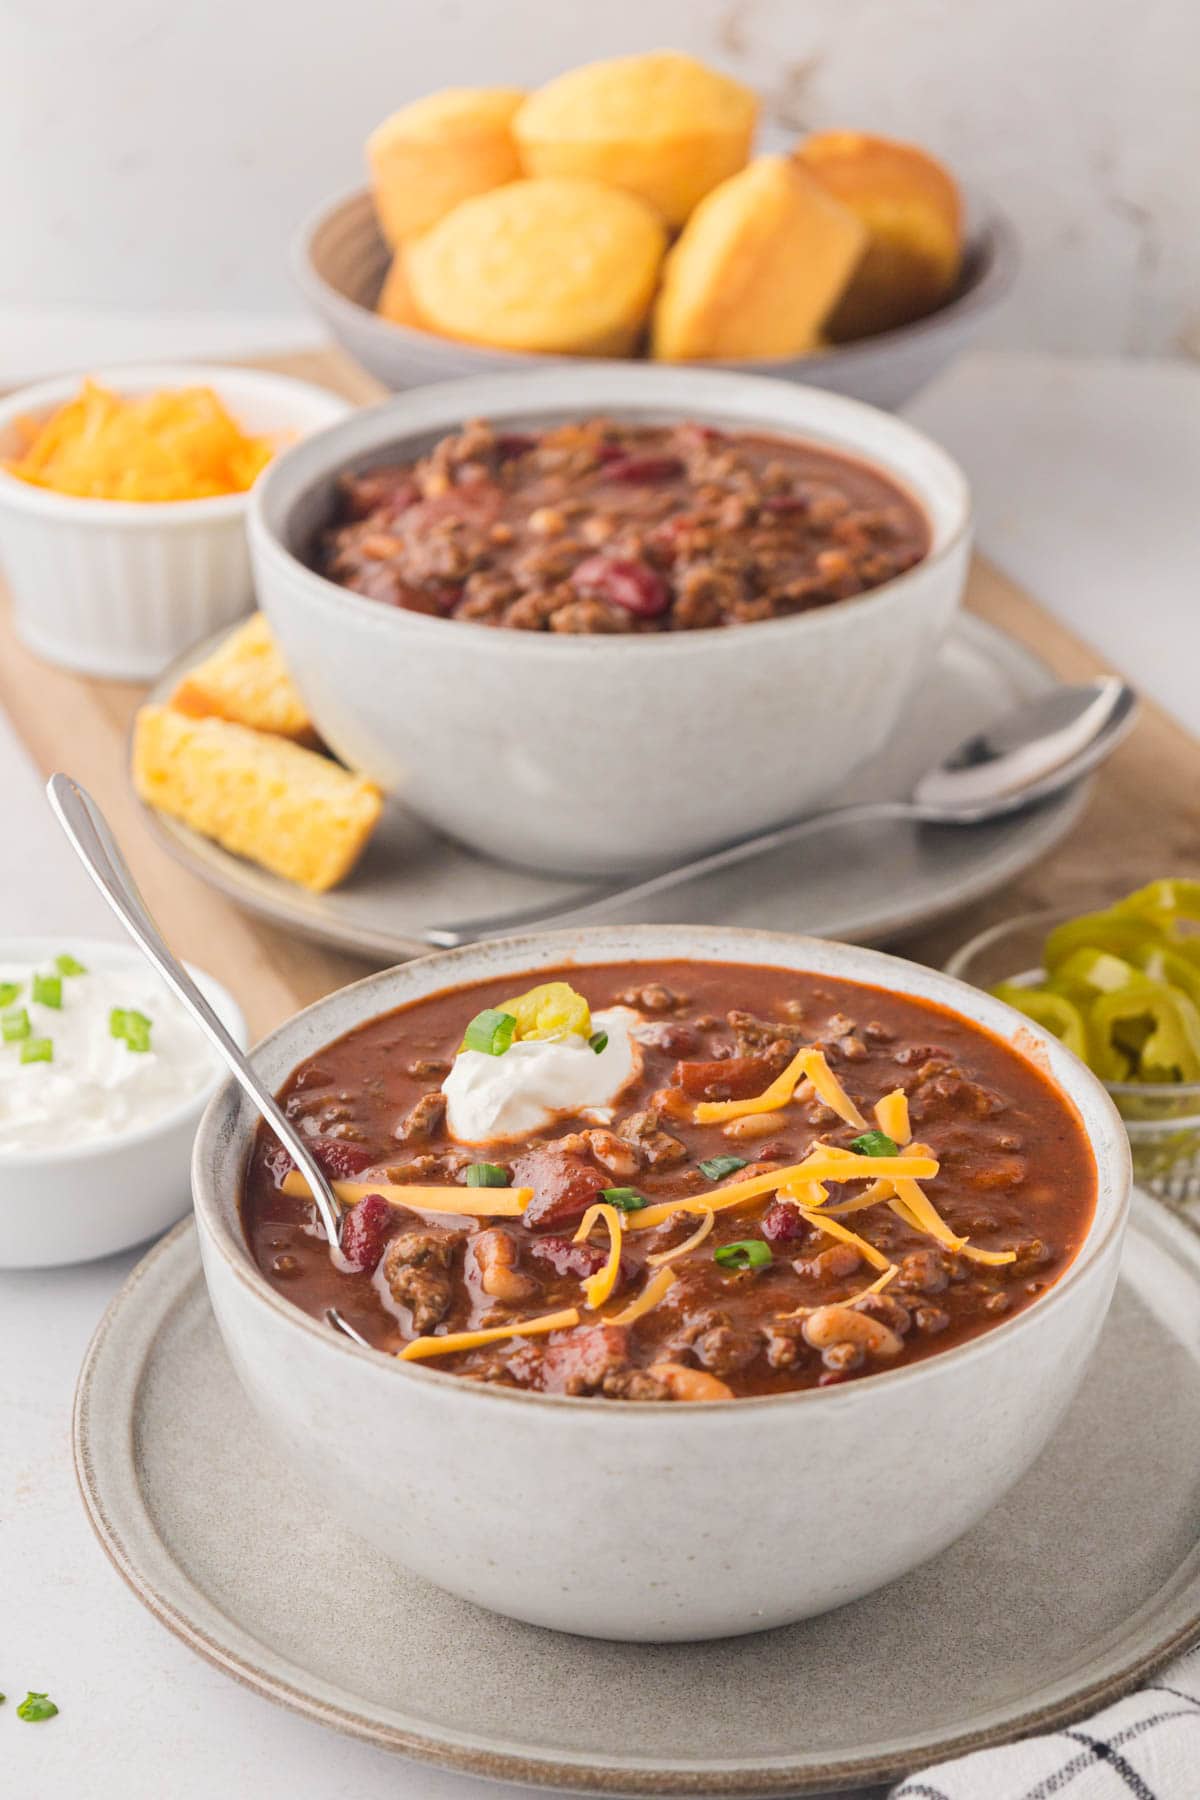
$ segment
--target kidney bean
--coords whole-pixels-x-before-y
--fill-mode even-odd
[[[646,563],[638,559],[596,555],[585,559],[573,569],[571,584],[579,590],[618,606],[638,617],[658,617],[670,607],[670,592],[660,576]]]
[[[387,1201],[378,1195],[368,1195],[347,1211],[343,1221],[341,1247],[346,1260],[358,1270],[370,1273],[377,1267],[394,1228],[394,1214]]]
[[[606,474],[609,479],[632,484],[645,484],[674,477],[683,473],[683,464],[678,458],[669,455],[627,454],[607,461]]]
[[[321,1167],[332,1179],[353,1180],[376,1160],[371,1150],[364,1145],[342,1139],[316,1138],[311,1141],[310,1148]]]
[[[739,1057],[730,1055],[722,1059],[710,1061],[681,1061],[676,1064],[671,1083],[690,1097],[707,1100],[751,1097],[762,1092],[779,1071],[778,1059],[764,1056]]]
[[[502,433],[497,436],[496,447],[501,459],[511,459],[523,455],[535,447],[538,440],[532,434],[515,433]]]
[[[804,1237],[809,1227],[800,1210],[793,1202],[777,1198],[773,1200],[764,1213],[759,1226],[760,1235],[769,1243],[784,1243]]]

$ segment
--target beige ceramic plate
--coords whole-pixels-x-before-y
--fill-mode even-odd
[[[206,1297],[192,1225],[180,1226],[140,1263],[102,1322],[80,1374],[74,1428],[76,1465],[90,1518],[108,1554],[147,1607],[196,1650],[264,1695],[372,1743],[482,1776],[604,1794],[781,1796],[865,1785],[983,1744],[1062,1725],[1109,1701],[1200,1635],[1200,1238],[1141,1197],[1135,1203],[1118,1293],[1091,1372],[1052,1446],[1000,1508],[934,1563],[855,1605],[791,1628],[700,1645],[628,1646],[556,1634],[511,1622],[444,1595],[335,1528],[331,1552],[301,1484],[266,1446],[222,1350]],[[494,1554],[503,1554],[504,1530],[536,1530],[536,1520],[498,1521]],[[879,1529],[887,1530],[887,1469],[880,1470]],[[763,1556],[787,1556],[787,1544],[762,1544]],[[796,1532],[820,1530],[820,1521],[796,1521]]]
[[[1083,785],[1034,811],[980,827],[917,827],[902,823],[849,826],[819,844],[787,849],[632,909],[613,910],[606,923],[641,923],[721,920],[722,924],[791,931],[864,943],[884,941],[974,902],[1009,882],[1058,843],[1076,822],[1087,795]],[[391,963],[429,950],[415,934],[423,926],[452,924],[494,912],[565,905],[588,892],[565,881],[504,866],[445,839],[402,808],[393,806],[386,814],[361,864],[346,883],[326,895],[313,895],[234,856],[170,818],[145,809],[152,830],[168,850],[195,873],[256,914],[322,942]],[[1055,684],[1047,665],[1001,631],[965,613],[958,620],[888,748],[829,802],[907,796],[921,773],[984,723]],[[219,638],[198,645],[163,674],[149,698],[167,700],[185,669],[212,650]]]

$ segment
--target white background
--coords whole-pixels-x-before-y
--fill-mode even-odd
[[[286,248],[300,220],[329,196],[360,182],[361,141],[380,117],[417,94],[449,83],[535,83],[582,59],[669,44],[705,55],[762,90],[771,117],[789,128],[859,124],[924,141],[1017,220],[1027,256],[1019,289],[984,341],[1074,351],[1200,353],[1200,7],[1195,0],[573,0],[104,0],[0,0],[0,339],[56,311],[66,342],[77,310],[260,313],[269,339],[298,308],[286,271]]]

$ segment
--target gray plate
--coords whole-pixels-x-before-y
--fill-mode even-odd
[[[606,1794],[777,1796],[864,1785],[979,1745],[1065,1724],[1113,1698],[1200,1635],[1200,1237],[1143,1197],[1137,1198],[1114,1308],[1080,1395],[1049,1449],[1005,1503],[935,1562],[868,1599],[797,1627],[701,1645],[627,1646],[565,1636],[510,1622],[447,1596],[339,1532],[331,1555],[307,1492],[266,1446],[223,1352],[206,1298],[192,1224],[182,1224],[139,1265],[103,1320],[80,1373],[74,1428],[76,1464],[90,1518],[108,1554],[147,1607],[197,1651],[273,1700],[376,1744],[484,1776]],[[505,1529],[536,1529],[536,1521],[496,1522],[499,1554]],[[880,1529],[886,1529],[887,1471],[881,1471]]]
[[[819,843],[778,852],[746,868],[731,870],[611,917],[611,923],[700,922],[798,931],[850,941],[878,942],[924,925],[1003,886],[1060,841],[1082,811],[1087,789],[1080,787],[1035,811],[981,827],[925,827],[897,824],[849,827]],[[359,867],[344,885],[325,895],[313,895],[237,857],[167,817],[146,809],[151,829],[168,850],[198,875],[256,914],[323,942],[389,963],[430,949],[413,933],[424,925],[455,923],[492,912],[565,904],[588,891],[565,881],[508,868],[447,840],[397,805],[388,810]],[[961,615],[890,745],[832,800],[907,796],[919,775],[963,739],[1020,701],[1042,693],[1057,680],[1043,662],[1004,633],[969,615]],[[221,641],[217,637],[197,646],[162,675],[150,698],[166,701],[183,672]]]

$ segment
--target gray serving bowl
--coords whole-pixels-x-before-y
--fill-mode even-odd
[[[464,982],[560,970],[565,963],[684,958],[803,971],[866,983],[935,1003],[995,1034],[1040,1070],[1081,1121],[1097,1164],[1097,1207],[1072,1264],[1037,1302],[973,1340],[923,1360],[833,1388],[688,1405],[578,1398],[490,1386],[358,1346],[302,1311],[268,1283],[247,1248],[238,1198],[257,1121],[253,1107],[231,1079],[207,1109],[193,1152],[193,1190],[205,1277],[219,1328],[239,1380],[271,1440],[310,1484],[334,1530],[356,1532],[392,1558],[461,1598],[537,1625],[595,1637],[649,1641],[700,1639],[763,1630],[840,1606],[904,1574],[960,1537],[1017,1482],[1053,1434],[1084,1374],[1114,1287],[1130,1197],[1130,1153],[1120,1119],[1098,1080],[1054,1038],[996,999],[927,968],[873,951],[805,937],[725,928],[642,926],[541,933],[422,958],[340,989],[294,1017],[255,1048],[256,1072],[275,1091],[299,1063],[369,1019]]]
[[[374,310],[390,256],[379,231],[370,193],[358,190],[325,207],[304,226],[294,248],[293,268],[300,290],[343,348],[386,387],[396,391],[466,375],[489,374],[561,364],[588,367],[598,359],[525,354],[476,346],[383,320]],[[722,368],[803,383],[891,409],[900,405],[970,344],[984,320],[1010,288],[1019,261],[1015,234],[1004,217],[988,208],[970,228],[963,271],[954,296],[939,310],[904,327],[804,357],[783,360],[763,359],[693,365],[704,369]],[[618,366],[630,366],[631,359],[616,359]]]

